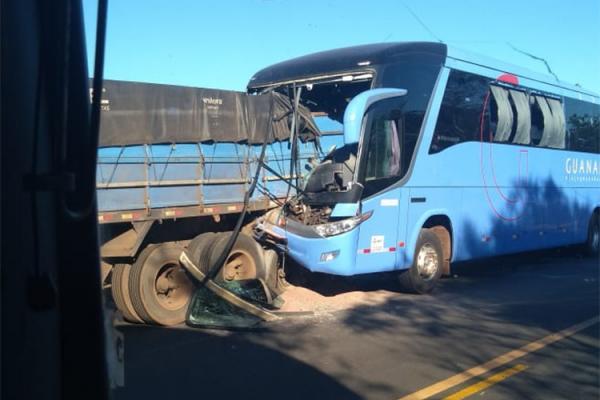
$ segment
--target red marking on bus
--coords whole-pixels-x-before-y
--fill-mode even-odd
[[[495,207],[490,195],[488,191],[488,187],[485,175],[484,160],[484,140],[483,136],[484,126],[484,118],[487,107],[489,101],[490,91],[488,91],[484,100],[484,104],[480,118],[480,169],[483,182],[484,192],[488,203],[490,207],[493,211],[496,216],[501,219],[505,221],[514,221],[519,219],[524,213],[526,207],[522,207],[521,213],[516,216],[512,217],[507,217],[501,214]],[[490,143],[489,145],[491,146],[494,144]]]
[[[363,254],[368,254],[372,251],[369,249],[364,249],[362,250]]]
[[[508,83],[514,85],[518,85],[519,83],[518,77],[512,74],[505,73],[499,76],[498,76],[497,80],[501,82]]]
[[[394,247],[390,247],[389,250],[389,252],[395,252],[396,250],[396,248]]]
[[[406,245],[405,244],[403,241],[400,241],[398,244],[399,247],[402,248]]]
[[[493,143],[492,130],[490,129],[488,137],[489,137],[489,152],[490,166],[494,183],[496,190],[505,201],[509,203],[516,203],[521,199],[517,191],[516,199],[512,199],[505,195],[497,181],[494,164],[493,151]],[[520,157],[519,160],[520,162]]]

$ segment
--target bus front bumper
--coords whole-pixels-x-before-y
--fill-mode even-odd
[[[358,229],[353,229],[349,231],[335,236],[327,237],[320,236],[310,227],[288,219],[285,227],[282,227],[273,225],[270,227],[273,233],[287,241],[287,254],[295,261],[307,269],[313,272],[320,272],[329,274],[347,276],[355,274],[356,248]]]

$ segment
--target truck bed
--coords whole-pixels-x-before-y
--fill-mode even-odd
[[[266,157],[267,165],[285,178],[289,177],[290,153],[290,132],[288,116],[292,109],[291,101],[285,96],[272,92],[260,96],[232,91],[137,82],[105,80],[102,97],[102,119],[97,168],[97,199],[100,223],[130,222],[239,212],[246,192],[256,169],[263,142],[270,133]],[[298,132],[301,173],[306,174],[305,163],[312,157],[320,159],[315,142],[320,133],[307,107],[299,106],[298,122],[303,128]],[[276,198],[286,197],[288,186],[284,180],[263,169],[260,183]],[[250,202],[251,211],[271,208],[276,204],[258,188]],[[340,144],[343,138],[339,133],[321,138],[323,149],[327,150],[333,143]]]
[[[97,197],[100,223],[109,223],[139,221],[154,219],[167,219],[194,216],[233,213],[240,211],[244,196],[257,166],[257,160],[260,155],[261,145],[229,143],[187,144],[117,146],[100,148],[98,152],[97,177]],[[285,178],[289,177],[290,154],[289,141],[278,141],[267,145],[266,164]],[[261,184],[277,198],[284,198],[288,189],[287,183],[264,168],[261,172]],[[299,142],[300,163],[303,175],[309,171],[305,167],[310,157],[320,158],[314,142]],[[273,207],[277,204],[257,188],[250,202],[250,210],[261,210]],[[342,138],[338,135],[322,136],[322,148],[326,150],[333,144],[340,145]]]

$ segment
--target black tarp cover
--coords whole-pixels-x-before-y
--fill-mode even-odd
[[[253,144],[262,143],[269,131],[269,124],[273,125],[273,140],[284,140],[289,138],[292,106],[289,98],[275,92],[259,95],[250,95],[242,92],[168,85],[110,80],[105,80],[103,89],[101,123],[99,143],[101,147],[144,144],[195,142],[245,142]],[[299,125],[300,139],[304,141],[315,139],[319,132],[307,108],[301,106],[299,112]]]

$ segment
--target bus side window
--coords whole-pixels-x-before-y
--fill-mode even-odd
[[[404,129],[404,119],[402,113],[401,99],[384,100],[374,104],[365,115],[365,141],[363,150],[361,174],[360,180],[364,185],[363,198],[384,189],[402,177],[403,154],[402,148]]]
[[[535,95],[535,100],[543,116],[543,122],[544,126],[541,138],[538,145],[541,147],[563,149],[565,148],[565,126],[564,115],[562,105],[559,100],[551,98],[547,98],[543,96]]]
[[[463,142],[480,140],[480,126],[484,102],[489,90],[489,79],[472,74],[456,70],[452,70],[450,74],[440,109],[431,145],[429,150],[430,154],[438,153],[447,148]]]
[[[529,145],[531,140],[531,124],[532,120],[530,107],[527,93],[514,89],[510,89],[510,95],[513,105],[514,105],[517,118],[514,135],[511,143],[523,145]]]
[[[509,92],[505,88],[494,85],[490,86],[492,108],[494,112],[491,113],[490,138],[495,142],[509,142],[513,133],[513,128],[515,117],[513,109],[509,99]],[[487,139],[484,134],[483,140],[486,141]]]
[[[521,90],[507,88],[492,84],[490,87],[490,103],[489,107],[490,123],[490,128],[489,139],[495,142],[525,145],[530,144],[531,118],[531,113],[527,93]],[[489,140],[485,136],[483,140]]]
[[[371,126],[371,134],[369,144],[369,149],[367,155],[365,182],[392,176],[398,175],[400,168],[400,147],[398,134],[398,130],[399,121],[382,119],[375,120]]]
[[[531,140],[531,145],[538,146],[541,140],[544,128],[544,117],[540,108],[534,96],[530,96],[529,99],[531,114],[531,134],[530,132]]]
[[[566,111],[567,115],[566,122],[569,133],[569,142],[568,144],[569,150],[593,153],[600,153],[600,106],[591,103],[587,103],[583,101],[566,98]]]

